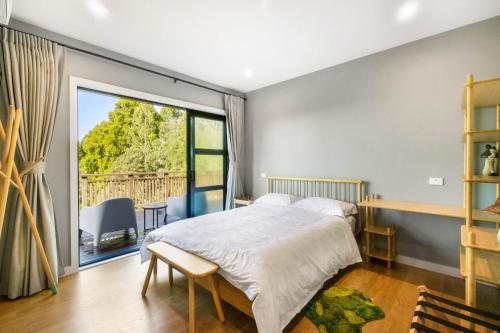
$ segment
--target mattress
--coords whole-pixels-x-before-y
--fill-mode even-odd
[[[281,206],[265,204],[255,204],[245,207],[196,217],[167,225],[148,234],[141,248],[142,261],[148,260],[147,245],[159,241],[163,241],[212,261],[220,266],[219,273],[234,286],[243,291],[252,303],[252,309],[259,332],[266,333],[279,333],[317,292],[323,284],[341,269],[362,260],[350,225],[344,218],[310,212],[290,206]]]

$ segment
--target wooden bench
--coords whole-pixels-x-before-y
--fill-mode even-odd
[[[218,291],[214,281],[214,275],[219,269],[218,265],[200,257],[163,242],[158,242],[148,246],[147,249],[152,253],[152,257],[150,263],[142,291],[142,296],[145,296],[148,288],[152,272],[157,273],[157,262],[159,258],[168,265],[168,273],[169,285],[172,286],[173,282],[173,268],[185,275],[188,280],[189,319],[189,333],[195,333],[195,280],[206,279],[210,290],[212,294],[219,319],[223,323],[225,319]]]

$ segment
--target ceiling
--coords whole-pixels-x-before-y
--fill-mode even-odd
[[[495,16],[500,15],[500,1],[496,0],[411,0],[407,1],[387,0],[315,0],[311,1],[295,0],[122,0],[14,0],[12,16],[16,19],[200,79],[242,92],[246,92],[432,35]]]

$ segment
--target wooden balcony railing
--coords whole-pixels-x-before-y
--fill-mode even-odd
[[[98,204],[107,199],[119,197],[127,197],[132,198],[137,206],[147,203],[160,202],[166,202],[169,197],[182,195],[186,193],[187,180],[186,173],[112,173],[108,174],[82,174],[79,176],[80,194],[80,207],[93,206]]]

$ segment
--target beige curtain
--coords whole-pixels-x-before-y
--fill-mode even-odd
[[[224,95],[224,104],[226,113],[227,127],[228,156],[229,162],[227,181],[226,209],[234,208],[234,197],[240,196],[244,194],[241,173],[241,165],[240,163],[243,152],[244,111],[244,100],[240,97],[229,95]]]
[[[45,175],[45,160],[52,140],[61,80],[65,49],[57,44],[41,38],[3,28],[2,33],[2,82],[4,94],[2,113],[6,113],[5,106],[12,105],[23,110],[17,149],[16,161],[20,171],[31,168],[22,178],[45,250],[53,273],[57,280],[60,264],[55,218],[52,199]],[[10,191],[8,211],[0,241],[0,293],[12,299],[33,294],[47,287],[47,282],[36,247],[23,212],[23,208],[16,191]]]

